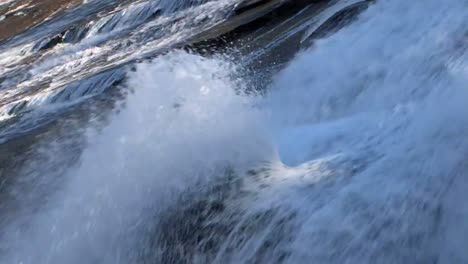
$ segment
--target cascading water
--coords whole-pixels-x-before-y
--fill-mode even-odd
[[[286,67],[274,76],[266,92],[252,94],[250,84],[240,77],[244,69],[224,56],[203,57],[180,51],[165,54],[128,71],[126,84],[131,90],[122,103],[105,121],[92,119],[85,129],[79,129],[69,138],[39,146],[31,155],[43,158],[28,162],[18,171],[17,182],[11,189],[12,197],[17,197],[20,209],[10,212],[15,218],[7,223],[0,237],[0,262],[5,263],[422,263],[468,263],[468,255],[465,246],[468,242],[468,207],[464,202],[468,185],[466,157],[468,150],[467,86],[468,82],[467,0],[426,1],[382,0],[374,3],[352,23],[326,39],[316,40],[311,48],[300,52]],[[22,193],[24,183],[33,180],[29,193]]]
[[[38,111],[48,113],[47,109],[56,110],[64,106],[73,105],[98,94],[124,79],[125,65],[144,58],[151,55],[160,53],[173,46],[178,46],[189,38],[201,33],[225,19],[237,2],[232,0],[221,0],[204,3],[187,10],[183,9],[171,15],[165,15],[149,19],[156,11],[162,9],[169,10],[168,2],[160,1],[148,1],[131,4],[123,9],[84,25],[84,38],[75,43],[65,43],[44,51],[33,51],[35,47],[41,47],[57,37],[47,37],[32,45],[28,44],[13,48],[0,57],[0,62],[5,70],[0,70],[0,121],[20,117],[19,125],[8,129],[6,134],[0,132],[0,143],[9,137],[10,131],[17,133],[22,130],[24,126],[31,127],[36,123]],[[28,112],[35,112],[34,118],[29,118]],[[181,5],[189,4],[185,1],[177,1]],[[69,31],[59,38],[66,38]],[[76,25],[73,25],[70,30],[76,30]],[[24,65],[23,61],[30,61]]]

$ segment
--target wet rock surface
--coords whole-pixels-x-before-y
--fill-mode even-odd
[[[58,13],[73,9],[73,8],[81,3],[81,0],[18,0],[10,3],[0,4],[0,43],[5,40],[25,31],[28,30],[50,18]]]

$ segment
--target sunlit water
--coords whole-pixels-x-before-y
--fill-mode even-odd
[[[79,162],[65,163],[70,139],[60,139],[35,151],[46,157],[47,163],[31,161],[19,173],[19,178],[38,177],[38,187],[31,192],[50,192],[37,210],[23,210],[1,235],[2,262],[11,263],[468,263],[468,210],[466,202],[468,140],[467,92],[468,78],[467,0],[426,1],[382,0],[372,5],[352,24],[297,55],[286,68],[276,75],[265,95],[244,94],[250,84],[237,77],[244,69],[222,56],[207,58],[179,51],[158,57],[151,62],[142,63],[129,73],[128,87],[132,90],[104,128],[94,129],[94,120],[76,136],[85,141]]]

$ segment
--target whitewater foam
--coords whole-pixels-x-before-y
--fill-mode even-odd
[[[120,113],[114,115],[109,125],[97,134],[90,129],[88,143],[77,166],[66,173],[67,183],[53,198],[50,208],[32,218],[32,232],[25,232],[13,239],[10,259],[27,263],[77,263],[86,260],[102,263],[133,263],[149,251],[155,259],[199,263],[429,263],[468,260],[464,247],[446,247],[447,241],[466,242],[454,229],[466,230],[466,223],[457,219],[457,211],[465,212],[463,187],[452,188],[454,183],[464,183],[468,143],[464,138],[468,131],[466,76],[466,1],[458,0],[413,2],[397,0],[376,2],[355,22],[332,36],[316,42],[314,48],[302,52],[276,77],[266,97],[244,95],[242,81],[234,78],[237,68],[220,58],[208,59],[184,53],[171,53],[139,66],[127,85],[133,89]],[[222,198],[207,214],[202,204],[206,204],[206,192],[198,189],[224,177],[232,169],[242,185],[236,194]],[[195,195],[181,204],[179,198],[188,190]],[[188,229],[183,225],[194,223],[196,228]],[[456,223],[456,227],[442,225],[447,223]],[[47,237],[49,244],[40,243]],[[200,245],[208,240],[215,243]]]
[[[129,85],[136,91],[127,97],[125,110],[115,116],[110,125],[97,135],[89,137],[89,148],[85,150],[78,166],[60,177],[66,177],[68,183],[58,194],[54,195],[52,210],[46,210],[35,217],[32,231],[25,233],[24,240],[18,239],[19,248],[15,250],[14,260],[24,262],[81,263],[83,259],[80,254],[92,254],[87,250],[107,252],[101,256],[95,255],[89,256],[89,261],[95,257],[102,263],[129,263],[123,258],[119,241],[108,243],[107,238],[120,239],[119,235],[129,232],[150,214],[166,207],[165,202],[171,202],[173,192],[223,176],[226,168],[242,171],[269,155],[268,142],[259,137],[261,126],[258,122],[260,118],[250,104],[251,98],[237,95],[230,76],[234,66],[220,60],[207,60],[194,55],[176,53],[165,56],[154,63],[139,66],[137,72],[130,77]],[[39,243],[45,237],[49,237],[47,245]]]

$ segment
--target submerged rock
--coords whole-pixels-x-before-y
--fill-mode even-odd
[[[366,9],[375,0],[358,0],[356,1],[351,1],[350,3],[333,10],[328,14],[320,21],[309,28],[302,38],[301,42],[304,47],[311,46],[314,39],[322,38],[334,33],[349,24],[356,19],[358,15]]]

